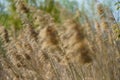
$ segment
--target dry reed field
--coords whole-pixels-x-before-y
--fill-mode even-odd
[[[16,32],[14,28],[10,30],[6,29],[3,25],[0,25],[0,80],[120,80],[120,38],[119,40],[120,34],[120,25],[116,22],[112,13],[109,8],[106,7],[101,4],[97,4],[95,9],[97,18],[90,19],[87,15],[88,14],[84,14],[80,11],[76,12],[76,14],[75,15],[71,14],[64,13],[61,11],[60,18],[63,19],[62,22],[58,23],[55,20],[50,14],[43,11],[34,7],[29,6],[23,2],[21,1],[20,1],[16,3],[16,12],[18,13],[19,17],[18,17],[22,22],[22,29]],[[78,21],[78,18],[81,18],[81,16],[84,21],[82,22]],[[30,19],[27,17],[32,16]]]

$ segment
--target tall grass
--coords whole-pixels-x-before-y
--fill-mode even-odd
[[[95,18],[90,19],[87,15],[88,14],[84,14],[80,11],[79,11],[74,15],[67,12],[68,16],[65,15],[67,14],[62,14],[58,17],[62,17],[62,22],[59,23],[55,21],[55,18],[48,13],[46,12],[33,7],[28,7],[28,5],[23,2],[19,1],[16,6],[16,10],[22,23],[22,29],[15,33],[14,28],[12,32],[10,30],[6,29],[5,30],[3,26],[0,26],[0,61],[0,79],[3,80],[119,80],[120,78],[120,40],[118,39],[119,35],[119,24],[117,24],[112,13],[109,12],[109,8],[104,7],[102,4],[98,4],[96,9],[97,13],[96,12],[97,19]]]

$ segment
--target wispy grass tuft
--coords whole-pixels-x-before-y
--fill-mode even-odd
[[[120,40],[115,38],[119,37],[119,24],[117,24],[113,16],[110,12],[109,8],[108,8],[100,3],[95,8],[97,14],[95,14],[95,18],[90,18],[87,14],[80,11],[76,12],[76,14],[71,13],[67,11],[67,9],[66,8],[65,13],[62,6],[60,12],[66,14],[62,14],[58,16],[61,17],[61,22],[57,22],[51,9],[51,13],[47,13],[49,12],[49,8],[47,8],[48,12],[39,9],[32,6],[30,6],[23,1],[16,0],[18,1],[16,4],[15,9],[19,19],[22,22],[20,30],[16,32],[16,31],[13,26],[13,31],[10,30],[0,26],[0,79],[3,80],[119,80],[120,78],[120,68],[119,64],[120,58]],[[2,56],[4,55],[5,57]]]

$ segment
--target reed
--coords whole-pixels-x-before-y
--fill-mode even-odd
[[[99,17],[100,18],[95,18],[89,19],[91,18],[86,15],[88,14],[83,14],[80,10],[74,17],[71,13],[67,16],[63,14],[64,15],[62,15],[58,17],[62,17],[63,21],[59,23],[55,21],[55,19],[48,13],[37,8],[32,8],[32,11],[31,9],[28,5],[21,1],[19,1],[16,6],[18,13],[20,19],[23,24],[21,24],[22,28],[22,29],[18,31],[16,36],[10,35],[12,33],[8,29],[4,29],[4,27],[0,25],[0,79],[3,80],[119,80],[120,78],[119,62],[120,56],[120,48],[119,44],[120,44],[119,38],[117,41],[116,38],[117,34],[119,34],[119,24],[116,23],[113,19],[114,17],[110,13],[106,15],[109,10],[109,9],[100,4],[97,5],[97,13],[99,14],[94,15]],[[107,15],[111,15],[112,19],[111,20],[109,16]],[[63,13],[65,12],[60,12]],[[70,16],[72,17],[67,17]],[[82,21],[80,20],[83,19]]]

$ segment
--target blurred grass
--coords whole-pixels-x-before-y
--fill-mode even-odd
[[[1,72],[4,72],[3,77],[1,74],[0,76],[5,80],[36,80],[93,80],[120,80],[120,67],[119,63],[120,57],[120,27],[119,23],[116,22],[115,18],[109,7],[103,4],[96,2],[96,0],[89,0],[88,2],[84,2],[79,7],[77,1],[63,0],[58,1],[52,0],[48,0],[40,1],[40,4],[38,4],[39,1],[33,0],[23,0],[25,1],[17,0],[7,0],[9,4],[6,11],[4,5],[1,4],[0,23],[0,57],[5,56],[5,57],[0,59],[0,63],[2,68]],[[87,9],[85,5],[88,5]]]

